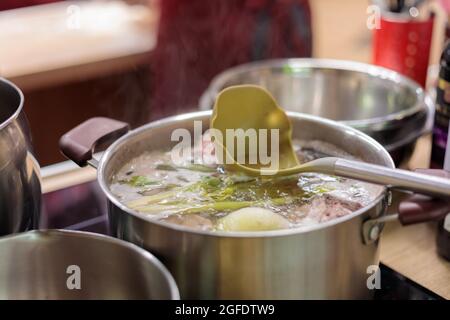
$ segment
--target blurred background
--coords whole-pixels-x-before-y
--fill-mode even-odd
[[[157,0],[125,1],[117,0],[106,1],[0,0],[0,75],[15,82],[25,93],[25,110],[31,126],[38,161],[44,166],[64,160],[58,150],[58,140],[61,135],[84,120],[93,116],[106,116],[127,121],[134,127],[168,115],[196,109],[201,95],[215,75],[228,68],[246,62],[271,58],[306,57],[342,59],[373,63],[373,31],[371,25],[376,22],[372,5],[377,3],[366,0]],[[440,1],[427,1],[435,16],[430,52],[429,65],[437,64],[444,43],[447,14]]]

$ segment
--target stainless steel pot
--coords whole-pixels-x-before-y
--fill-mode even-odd
[[[0,299],[179,299],[178,289],[172,277],[165,267],[151,254],[131,244],[110,237],[84,232],[50,230],[48,231],[33,231],[17,235],[0,238]]]
[[[378,237],[382,228],[388,200],[386,188],[380,187],[376,200],[368,206],[346,216],[304,229],[295,229],[266,232],[231,233],[198,231],[177,225],[154,220],[124,206],[110,191],[109,184],[114,173],[131,159],[145,151],[174,145],[170,140],[172,131],[177,128],[193,129],[193,120],[201,121],[205,130],[209,125],[210,111],[175,116],[151,123],[128,133],[109,147],[98,162],[92,158],[92,149],[98,141],[104,142],[126,132],[128,125],[111,119],[95,118],[87,121],[61,138],[61,148],[66,155],[80,165],[84,165],[88,162],[98,167],[98,180],[103,191],[108,196],[110,226],[115,236],[143,247],[158,256],[173,274],[179,286],[182,298],[223,299],[227,298],[240,299],[302,299],[323,298],[327,299],[370,298],[373,292],[366,285],[372,267],[378,265]],[[295,138],[316,139],[331,143],[366,161],[390,167],[395,166],[387,151],[376,141],[359,131],[332,121],[302,114],[288,113],[293,125]]]
[[[24,98],[22,92],[12,83],[4,79],[0,78],[0,236],[36,228],[39,222],[41,195],[39,172],[39,166],[32,153],[31,140],[28,124],[22,109],[23,108]]]
[[[200,99],[200,108],[204,110],[211,109],[218,93],[226,87],[238,84],[256,84],[267,88],[282,106],[288,110],[311,114],[339,121],[358,129],[373,137],[389,151],[397,164],[408,161],[417,138],[432,129],[434,104],[421,87],[413,81],[391,70],[372,65],[348,61],[317,59],[300,59],[286,59],[268,60],[245,64],[226,70],[215,77]]]

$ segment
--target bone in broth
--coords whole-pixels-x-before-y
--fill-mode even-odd
[[[180,165],[174,165],[169,151],[160,150],[147,152],[131,160],[112,177],[111,190],[123,204],[140,213],[164,221],[197,229],[216,231],[257,231],[293,228],[319,223],[346,215],[372,202],[379,192],[380,187],[357,181],[338,177],[314,173],[307,173],[284,177],[251,177],[235,172],[226,172],[223,167],[214,163],[214,155],[204,155],[203,159],[210,157],[206,162],[211,164],[199,164],[190,159]],[[326,156],[352,157],[333,146],[319,141],[293,141],[300,163]]]

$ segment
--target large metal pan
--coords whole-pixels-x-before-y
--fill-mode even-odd
[[[389,197],[386,187],[379,187],[376,199],[369,205],[349,215],[303,229],[294,229],[265,232],[250,232],[232,233],[201,231],[156,220],[127,208],[111,191],[109,185],[114,174],[131,159],[146,151],[169,147],[177,142],[171,142],[171,133],[179,127],[193,131],[194,121],[201,121],[204,129],[208,129],[211,113],[207,111],[176,116],[151,123],[130,132],[111,145],[98,162],[92,158],[92,149],[98,141],[104,142],[127,132],[127,125],[110,119],[96,118],[89,120],[65,135],[61,140],[61,146],[64,153],[80,165],[92,164],[98,168],[98,180],[103,192],[108,196],[110,226],[115,236],[139,245],[149,250],[161,259],[173,274],[179,286],[182,298],[223,299],[324,299],[369,298],[374,293],[366,283],[378,265],[378,238],[382,229]],[[386,150],[373,139],[361,132],[333,121],[297,113],[288,113],[293,125],[294,138],[321,140],[335,145],[365,161],[394,168],[393,161]]]
[[[165,267],[151,254],[129,243],[105,236],[84,232],[56,230],[47,231],[33,231],[17,235],[0,238],[0,299],[178,299],[179,295],[177,287],[172,277]]]

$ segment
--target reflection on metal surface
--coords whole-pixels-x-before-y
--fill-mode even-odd
[[[0,77],[0,236],[32,229],[38,227],[41,201],[41,191],[39,173],[39,167],[32,153],[31,140],[27,121],[22,110],[23,102],[23,96],[19,89],[9,82]]]
[[[175,282],[165,267],[153,256],[147,252],[131,244],[112,238],[94,234],[81,232],[52,230],[50,231],[33,231],[13,236],[4,237],[0,239],[0,260],[8,263],[0,263],[0,299],[178,299],[179,295]],[[77,276],[80,282],[77,286]]]

